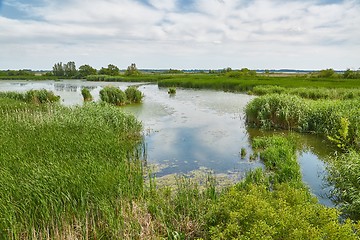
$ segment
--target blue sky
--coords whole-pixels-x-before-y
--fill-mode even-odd
[[[216,69],[227,67],[238,68],[247,67],[253,69],[279,69],[283,68],[302,69],[323,69],[327,68],[342,69],[359,69],[360,63],[360,0],[183,0],[0,0],[0,69],[51,69],[55,62],[75,61],[77,65],[88,64],[98,69],[111,63],[124,68],[134,62],[139,68]]]

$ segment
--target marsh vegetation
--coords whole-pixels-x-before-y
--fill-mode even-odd
[[[155,173],[148,172],[142,155],[143,137],[143,126],[139,120],[114,105],[141,102],[144,95],[132,86],[124,91],[105,86],[100,94],[103,103],[88,103],[70,108],[59,105],[57,96],[41,90],[31,91],[24,93],[8,92],[0,94],[0,125],[2,130],[0,134],[1,193],[0,204],[0,239],[62,239],[67,238],[90,239],[154,239],[158,238],[181,239],[226,239],[233,238],[256,239],[270,238],[279,239],[289,238],[308,239],[359,239],[359,203],[360,189],[358,185],[359,171],[359,94],[355,80],[332,77],[326,80],[320,77],[281,77],[255,76],[250,72],[242,74],[203,75],[197,74],[186,76],[180,73],[158,77],[159,86],[203,88],[231,91],[248,91],[262,96],[254,98],[246,107],[246,118],[249,126],[265,129],[282,129],[320,135],[332,142],[338,156],[328,159],[328,181],[334,186],[332,196],[338,208],[322,206],[303,182],[297,155],[298,144],[296,138],[276,135],[251,139],[252,151],[248,152],[239,145],[237,152],[243,157],[258,156],[265,167],[253,169],[239,182],[223,189],[219,189],[215,176],[210,173],[204,176],[201,184],[189,178],[178,176],[173,187],[159,187]]]

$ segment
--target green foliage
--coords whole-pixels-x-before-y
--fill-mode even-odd
[[[176,94],[176,88],[172,87],[171,86],[168,90],[168,94]]]
[[[272,137],[257,138],[253,140],[253,147],[257,149],[262,149],[260,153],[260,159],[264,162],[266,169],[274,173],[271,177],[271,181],[275,183],[288,183],[294,186],[302,186],[300,166],[297,162],[296,153],[296,145],[292,139],[279,136],[274,136]]]
[[[344,150],[348,149],[350,147],[349,130],[349,125],[350,123],[348,119],[343,117],[341,117],[340,122],[340,128],[338,131],[339,134],[334,136],[335,137],[327,136],[329,140],[336,143],[338,147]]]
[[[353,71],[349,69],[348,69],[344,72],[343,77],[343,78],[348,79],[360,79],[360,69],[356,71]]]
[[[260,127],[266,129],[285,129],[294,130],[302,132],[309,132],[321,134],[325,136],[329,136],[334,139],[338,139],[339,128],[342,134],[340,137],[347,147],[351,146],[357,149],[360,148],[360,99],[342,101],[332,100],[312,101],[314,100],[305,100],[297,96],[284,94],[274,94],[259,97],[251,101],[246,107],[247,123],[250,125]]]
[[[122,90],[116,87],[112,86],[107,86],[100,90],[100,99],[104,102],[119,106],[121,105],[125,105],[127,100],[126,95]]]
[[[81,92],[83,97],[84,101],[92,101],[93,99],[93,97],[90,92],[88,88],[82,88]]]
[[[246,76],[256,76],[256,71],[247,69],[248,68],[243,68],[240,70],[232,70],[225,73],[227,74],[224,74],[228,77],[234,78],[238,78]]]
[[[141,73],[137,68],[135,63],[133,63],[129,66],[128,66],[127,70],[125,72],[125,76],[137,76],[141,75]]]
[[[108,105],[86,104],[82,107],[76,107],[71,109],[48,105],[46,108],[24,106],[22,102],[14,103],[0,101],[1,114],[0,125],[2,129],[0,133],[0,196],[0,239],[42,239],[41,235],[51,239],[67,239],[71,236],[94,239],[100,236],[110,239],[119,239],[126,235],[123,231],[125,227],[122,211],[132,199],[139,199],[143,194],[143,176],[141,162],[137,160],[134,150],[140,137],[141,125],[134,117],[126,115],[118,109]]]
[[[42,90],[30,90],[25,93],[25,101],[26,101],[30,103],[40,104],[45,103],[49,103],[58,102],[60,99],[60,97],[55,95],[54,94],[52,91],[49,91],[45,89],[40,89]]]
[[[56,63],[54,64],[52,74],[55,76],[61,77],[72,78],[76,77],[78,72],[76,68],[75,62],[71,61],[67,62],[69,63],[63,64],[61,63],[63,62]]]
[[[85,78],[89,75],[95,75],[97,73],[96,69],[90,66],[91,65],[84,65],[80,66],[78,72],[79,73],[78,77],[81,78]]]
[[[355,220],[360,220],[360,184],[359,180],[360,174],[360,153],[352,150],[347,153],[340,155],[331,159],[327,168],[328,174],[328,182],[334,186],[332,192],[332,196],[334,200],[340,207],[345,216],[349,217]]]
[[[103,68],[103,67],[99,70],[98,74],[103,75],[105,75],[116,76],[120,74],[120,71],[118,67],[112,64],[109,64],[107,68]]]
[[[0,98],[9,98],[26,102],[31,103],[39,104],[48,103],[52,103],[60,101],[60,97],[55,95],[52,91],[49,91],[45,89],[40,89],[42,90],[30,90],[24,93],[12,92],[0,92]]]
[[[270,94],[277,93],[284,93],[298,96],[307,99],[311,99],[315,100],[322,99],[343,99],[341,100],[360,98],[360,89],[333,88],[307,88],[303,87],[299,88],[288,88],[276,86],[272,86],[255,86],[250,92],[251,94],[260,95]]]
[[[222,195],[217,203],[212,206],[207,216],[210,235],[210,239],[358,239],[353,230],[354,225],[350,221],[340,224],[338,220],[339,213],[335,210],[318,204],[314,198],[304,189],[293,188],[288,183],[284,183],[274,186],[274,190],[270,191],[264,185],[250,184],[245,187],[232,187],[226,194]]]
[[[127,99],[128,103],[140,103],[144,97],[141,91],[136,88],[137,87],[129,86],[125,91],[125,92]]]
[[[25,101],[25,94],[17,92],[13,92],[11,91],[9,92],[0,92],[0,98],[8,98],[16,100]]]
[[[242,159],[245,159],[247,153],[245,148],[241,148],[240,155]]]
[[[243,181],[232,187],[221,195],[211,206],[206,218],[210,239],[328,239],[359,239],[353,229],[359,227],[347,219],[344,224],[339,223],[339,212],[333,208],[328,208],[317,203],[317,201],[303,184],[301,180],[300,168],[296,160],[295,144],[292,139],[277,136],[257,138],[253,141],[253,147],[261,151],[261,159],[265,162],[266,172],[259,168],[248,173]]]
[[[320,70],[319,72],[315,73],[316,76],[320,78],[328,78],[337,77],[336,73],[333,69],[329,68],[331,69]]]
[[[184,74],[184,71],[175,69],[170,69],[164,73],[171,74]]]
[[[281,95],[275,94],[273,95],[268,95],[261,97],[255,99],[249,103],[246,107],[246,111],[247,123],[251,125],[258,126],[268,129],[273,128],[278,129],[282,129],[303,131],[307,131],[307,122],[306,122],[308,113],[306,112],[307,106],[305,101],[299,97],[292,95]]]

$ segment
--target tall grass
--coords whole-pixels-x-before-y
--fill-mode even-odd
[[[311,99],[315,100],[322,99],[337,99],[342,100],[360,98],[360,89],[335,88],[315,88],[311,87],[287,88],[278,86],[274,86],[268,85],[270,86],[255,86],[250,92],[251,94],[260,95],[270,94],[277,93],[281,93],[295,95],[299,96],[306,99]]]
[[[360,220],[360,184],[359,180],[360,172],[360,153],[355,151],[350,151],[345,154],[340,155],[332,158],[327,169],[329,173],[328,176],[328,180],[334,187],[331,193],[334,201],[339,205],[342,211],[344,216],[349,217],[355,220]]]
[[[305,100],[297,96],[285,94],[273,94],[260,97],[253,100],[246,106],[247,124],[267,129],[275,128],[280,129],[295,130],[301,132],[310,132],[332,137],[346,142],[349,147],[360,148],[360,100],[323,100],[319,101],[309,100]],[[339,132],[343,127],[342,122],[345,119],[349,122],[347,132],[347,139],[341,139]]]
[[[143,193],[143,176],[141,163],[134,155],[134,148],[140,138],[141,124],[133,117],[126,115],[114,107],[106,105],[87,104],[83,107],[77,107],[73,109],[51,106],[44,108],[24,108],[20,105],[17,109],[13,101],[14,108],[2,107],[0,123],[1,128],[0,137],[0,176],[1,195],[0,202],[0,239],[29,239],[47,235],[61,239],[71,234],[93,238],[110,238],[117,237],[121,232],[124,222],[121,212],[124,199],[128,200],[140,198]]]
[[[14,92],[0,92],[0,98],[9,98],[26,102],[31,103],[39,104],[48,103],[58,102],[60,99],[60,97],[55,95],[52,91],[49,91],[45,89],[40,89],[42,90],[30,90],[24,93]]]
[[[352,89],[360,87],[360,81],[353,79],[316,78],[305,76],[262,76],[264,75],[248,76],[230,77],[223,74],[183,74],[181,75],[175,75],[171,78],[162,80],[158,82],[160,87],[173,87],[196,88],[202,88],[227,91],[232,91],[245,92],[252,91],[257,86],[275,86],[278,90],[282,91],[283,88],[317,88],[321,89],[332,88],[337,88]]]

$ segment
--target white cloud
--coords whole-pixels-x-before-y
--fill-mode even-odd
[[[337,4],[316,4],[315,0],[303,1],[257,0],[253,1],[237,0],[195,0],[191,12],[179,8],[180,0],[149,0],[147,4],[132,0],[54,1],[47,0],[44,6],[27,4],[27,12],[34,15],[34,20],[17,20],[0,17],[0,56],[9,56],[0,59],[0,69],[28,67],[35,68],[50,68],[54,61],[65,61],[66,56],[84,63],[88,62],[98,66],[111,62],[125,65],[136,60],[139,67],[160,68],[216,68],[228,66],[235,67],[266,68],[322,68],[329,67],[338,68],[359,67],[360,58],[357,53],[360,52],[360,32],[357,28],[360,24],[360,2],[353,0],[346,0]]]

